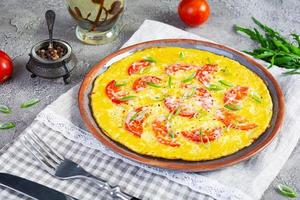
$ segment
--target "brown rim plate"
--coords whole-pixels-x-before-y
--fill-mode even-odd
[[[285,108],[284,107],[284,98],[279,85],[271,74],[267,70],[267,69],[249,57],[237,51],[222,45],[199,40],[179,39],[165,39],[163,40],[157,40],[136,44],[119,50],[111,54],[103,59],[92,68],[86,75],[81,85],[78,96],[78,103],[81,115],[84,122],[91,133],[103,144],[122,156],[140,163],[147,164],[152,166],[176,170],[180,170],[190,172],[208,171],[213,170],[234,164],[247,159],[253,156],[265,148],[274,138],[278,132],[283,122]],[[173,160],[153,157],[139,154],[129,149],[123,145],[112,140],[104,133],[100,129],[95,122],[90,109],[89,95],[92,89],[94,80],[112,64],[120,60],[137,51],[153,47],[162,47],[167,46],[189,48],[203,50],[227,57],[240,63],[258,75],[264,81],[267,86],[273,101],[273,114],[269,126],[266,131],[249,146],[244,148],[233,154],[213,160],[203,161],[193,161]]]

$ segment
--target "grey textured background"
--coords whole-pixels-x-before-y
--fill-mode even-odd
[[[82,80],[84,75],[92,65],[108,54],[118,49],[134,32],[145,19],[151,19],[161,21],[189,31],[240,50],[250,49],[256,45],[245,37],[234,33],[232,28],[234,24],[246,26],[254,25],[249,18],[253,16],[286,34],[293,32],[300,33],[300,0],[210,0],[211,14],[209,21],[204,25],[200,27],[191,29],[185,26],[180,20],[177,15],[177,8],[178,0],[127,0],[127,7],[124,18],[125,26],[118,39],[112,43],[100,46],[90,46],[80,43],[76,38],[74,33],[75,29],[75,25],[68,13],[63,0],[43,0],[39,1],[33,0],[0,0],[0,49],[4,50],[14,59],[15,71],[12,79],[6,83],[0,86],[0,104],[4,104],[9,106],[13,109],[13,113],[9,115],[0,114],[0,123],[10,121],[16,122],[16,128],[10,130],[0,131],[0,148],[14,139],[30,124],[38,113],[47,105],[54,101],[57,97]],[[47,32],[44,18],[44,14],[47,9],[54,9],[57,14],[55,28],[55,38],[61,38],[69,41],[73,48],[75,53],[80,61],[79,66],[72,74],[72,84],[65,86],[61,80],[30,79],[30,74],[25,70],[25,65],[28,60],[28,54],[32,45],[41,40],[47,38]],[[265,193],[263,199],[268,200],[270,199],[275,200],[286,199],[277,194],[274,188],[278,183],[284,182],[295,187],[300,187],[300,148],[296,148],[284,167]],[[31,98],[37,98],[41,99],[41,103],[29,109],[21,109],[20,104],[24,101]]]

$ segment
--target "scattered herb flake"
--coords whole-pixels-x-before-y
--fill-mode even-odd
[[[208,90],[217,91],[223,90],[223,87],[219,86],[220,85],[211,84],[208,86],[207,87]]]
[[[182,61],[183,60],[185,56],[183,52],[181,52],[179,53],[179,57]]]
[[[137,96],[125,96],[119,99],[119,100],[123,101],[127,101],[135,98]]]
[[[152,87],[159,88],[163,87],[152,82],[147,82],[147,86],[148,85]]]
[[[11,109],[8,107],[4,105],[0,105],[0,112],[7,114],[11,113]]]
[[[233,87],[233,84],[228,82],[224,80],[219,80],[219,84],[220,82],[221,84],[229,87]]]
[[[172,84],[172,77],[170,75],[168,78],[168,87],[171,88]]]
[[[0,130],[9,129],[16,127],[14,126],[16,125],[12,122],[8,122],[6,123],[0,124]]]
[[[256,101],[258,103],[262,103],[262,101],[261,97],[254,93],[253,93],[250,95],[252,99]]]
[[[149,62],[156,63],[156,61],[153,57],[149,56],[147,56],[143,58],[144,60]]]
[[[27,108],[32,106],[40,102],[40,100],[35,98],[30,100],[29,100],[21,104],[21,108]]]
[[[116,88],[117,87],[126,86],[128,84],[126,83],[115,83]]]
[[[298,196],[294,189],[289,186],[281,184],[280,183],[277,187],[277,191],[282,195],[286,197],[295,198]]]
[[[242,109],[241,108],[241,106],[237,105],[224,105],[224,107],[230,110],[235,111]]]
[[[192,81],[196,75],[196,72],[195,72],[188,77],[188,78],[183,80],[182,82],[185,83]]]

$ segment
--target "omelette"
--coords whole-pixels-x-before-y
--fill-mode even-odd
[[[90,96],[90,107],[94,118],[97,124],[105,134],[113,140],[140,154],[167,159],[179,159],[189,161],[211,160],[230,155],[248,146],[268,128],[272,115],[272,100],[267,87],[262,79],[253,72],[234,60],[206,51],[175,47],[154,47],[138,51],[114,63],[104,72],[96,78]]]

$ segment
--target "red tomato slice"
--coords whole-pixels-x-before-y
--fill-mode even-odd
[[[254,128],[258,126],[254,123],[250,123],[244,118],[235,114],[224,109],[221,109],[217,111],[216,115],[216,119],[224,123],[225,126],[227,127],[246,131]]]
[[[128,114],[125,120],[125,129],[132,133],[136,136],[140,137],[142,135],[143,131],[143,124],[144,120],[148,117],[147,108],[145,107],[139,107],[132,111],[128,113]]]
[[[186,71],[191,70],[197,68],[197,66],[190,65],[184,64],[172,64],[174,65],[170,65],[165,68],[165,72],[169,75],[171,75],[177,72],[178,71]]]
[[[110,100],[114,103],[119,104],[124,103],[127,101],[123,101],[119,100],[120,98],[125,96],[126,94],[126,92],[122,91],[120,91],[120,88],[116,86],[116,82],[117,81],[113,80],[111,82],[107,84],[106,89],[106,94]]]
[[[200,103],[198,104],[203,107],[203,108],[207,110],[213,107],[214,100],[210,93],[207,90],[203,88],[198,88],[197,91],[196,96],[193,98]]]
[[[227,105],[238,104],[242,100],[248,95],[248,87],[244,87],[238,86],[229,90],[225,93],[224,100],[224,104]]]
[[[135,81],[133,84],[133,90],[138,91],[136,92],[143,90],[145,87],[146,89],[147,83],[152,83],[156,84],[160,83],[161,79],[157,77],[153,76],[145,76],[143,77],[142,77],[136,80]]]
[[[155,135],[158,140],[159,144],[160,143],[174,147],[180,146],[180,144],[176,139],[171,137],[169,134],[167,123],[167,119],[165,118],[160,118],[162,119],[157,119],[152,123],[152,127]]]
[[[182,100],[178,98],[174,97],[166,97],[164,103],[165,105],[169,111],[169,112],[174,114],[178,111],[180,116],[185,117],[191,118],[195,116],[197,113],[198,112],[194,111],[191,105],[187,105],[183,104]]]
[[[202,68],[197,71],[196,76],[196,77],[202,84],[207,85],[208,85],[211,79],[211,74],[217,71],[217,69],[218,69],[216,64],[207,64],[202,67]]]
[[[203,130],[199,129],[191,131],[182,131],[181,134],[185,137],[192,141],[197,142],[205,143],[213,141],[220,137],[221,137],[221,133],[222,129],[221,127],[219,127],[209,130]]]
[[[140,61],[138,61],[131,64],[128,69],[128,74],[130,75],[140,72],[141,69],[146,67],[150,66],[151,62],[146,61],[142,60]]]

